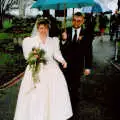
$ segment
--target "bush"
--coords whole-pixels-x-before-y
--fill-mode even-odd
[[[8,21],[10,20],[7,20],[3,21],[3,28],[7,29],[12,27],[12,22]]]
[[[12,34],[8,33],[0,33],[0,40],[3,39],[1,40],[5,39],[4,40],[8,39],[12,39]]]
[[[0,60],[1,58],[0,63],[0,85],[1,85],[9,81],[25,70],[26,63],[22,53],[16,54],[15,52],[14,54],[0,53]]]
[[[14,60],[13,60],[11,55],[6,53],[1,53],[0,56],[1,61],[0,59],[0,65],[5,66],[9,64],[9,65],[13,65],[14,64]]]

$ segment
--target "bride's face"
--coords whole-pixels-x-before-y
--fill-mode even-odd
[[[41,24],[40,26],[39,24],[38,31],[40,34],[41,35],[47,36],[48,34],[48,25]]]

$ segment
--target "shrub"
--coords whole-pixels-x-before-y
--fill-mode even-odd
[[[8,21],[10,20],[7,20],[3,21],[3,28],[7,29],[12,27],[12,22]]]

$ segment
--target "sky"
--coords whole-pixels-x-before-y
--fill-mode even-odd
[[[96,2],[100,4],[103,9],[106,8],[110,9],[110,11],[111,9],[114,14],[114,11],[118,8],[117,4],[118,0],[95,0]]]

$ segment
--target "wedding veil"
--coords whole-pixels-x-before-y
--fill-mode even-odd
[[[37,31],[37,27],[36,23],[38,22],[35,22],[31,35],[31,37],[32,37],[36,36],[38,32]]]

